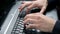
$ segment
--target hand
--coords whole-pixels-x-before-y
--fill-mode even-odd
[[[39,29],[40,31],[47,32],[52,32],[53,29],[55,24],[56,20],[55,20],[44,15],[39,13],[35,13],[33,14],[29,14],[25,16],[24,21],[25,26],[26,26],[26,29]],[[29,22],[32,24],[27,25],[26,24],[30,23]]]
[[[33,8],[37,8],[41,9],[40,13],[43,13],[45,10],[47,6],[48,5],[47,0],[37,0],[33,1],[30,1],[22,2],[22,5],[19,7],[20,11],[24,9],[23,8],[27,7],[27,8],[26,12],[29,13],[29,11]]]

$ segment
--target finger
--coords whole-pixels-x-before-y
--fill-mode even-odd
[[[38,20],[29,18],[23,21],[25,22],[22,22],[26,25],[27,24],[34,24],[38,22],[36,21]]]
[[[37,25],[35,24],[28,24],[30,25],[26,25],[26,29],[36,29]]]
[[[23,4],[27,2],[24,1],[20,4]]]
[[[25,16],[24,19],[25,21],[27,18],[36,19],[38,20],[40,18],[39,15],[35,14],[29,14]]]
[[[19,8],[20,11],[25,8],[25,7],[30,5],[31,3],[32,5],[32,2],[28,3],[30,2],[23,2],[21,6]]]
[[[22,4],[19,9],[21,13],[21,11],[28,5],[26,4]]]
[[[30,4],[27,8],[26,12],[29,13],[29,11],[33,8],[35,8],[35,5],[33,3],[31,6]]]
[[[41,9],[40,13],[43,14],[46,9],[47,6],[43,6]]]
[[[37,0],[32,0],[35,1]]]

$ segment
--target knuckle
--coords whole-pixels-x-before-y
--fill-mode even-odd
[[[30,28],[33,28],[32,24],[31,26],[30,24]]]
[[[28,15],[30,14],[26,15],[26,17],[30,16]]]
[[[27,21],[30,21],[28,17]]]
[[[30,15],[26,15],[25,18],[29,16]]]
[[[31,14],[27,14],[29,15],[26,15],[26,17],[30,17]]]
[[[24,19],[25,19],[29,18],[29,14],[25,16]]]
[[[32,27],[31,24],[30,27]]]
[[[30,7],[27,7],[28,10],[30,10]]]

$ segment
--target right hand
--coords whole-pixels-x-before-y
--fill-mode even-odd
[[[22,4],[19,8],[20,11],[24,9],[23,8],[27,7],[27,8],[26,12],[29,13],[29,12],[32,8],[36,8],[36,7],[40,9],[41,9],[40,13],[43,13],[45,10],[47,6],[47,0],[36,0],[34,1],[30,1],[22,2]]]
[[[43,32],[52,32],[54,27],[56,23],[56,20],[53,19],[42,14],[38,13],[34,13],[30,14],[27,14],[24,19],[23,23],[24,23],[26,27],[26,29],[38,29]],[[25,24],[30,24],[28,25]]]

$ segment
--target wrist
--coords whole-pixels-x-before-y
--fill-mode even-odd
[[[53,20],[52,23],[53,23],[51,29],[50,33],[51,32],[52,32],[56,23],[57,20]]]

